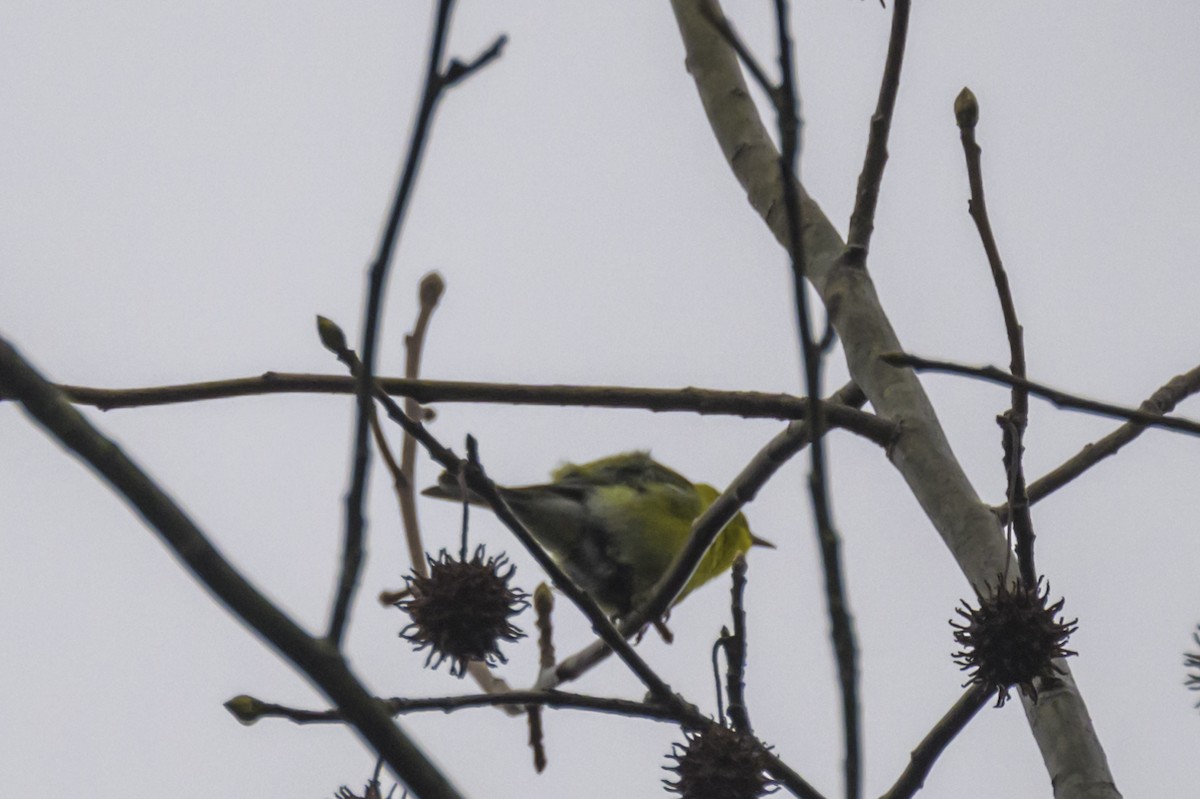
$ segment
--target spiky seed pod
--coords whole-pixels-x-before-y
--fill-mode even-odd
[[[1063,672],[1053,663],[1054,659],[1078,654],[1064,647],[1077,628],[1077,619],[1065,622],[1060,615],[1065,599],[1048,605],[1049,585],[1042,591],[1042,578],[1032,587],[1020,585],[1011,588],[1001,576],[994,592],[980,600],[977,610],[961,599],[964,607],[955,611],[966,620],[966,625],[951,620],[956,641],[964,649],[954,654],[955,662],[964,670],[971,670],[970,677],[964,686],[975,684],[998,690],[997,708],[1009,699],[1009,689],[1016,686],[1036,703],[1035,679],[1052,679]]]
[[[1189,671],[1186,677],[1185,684],[1189,690],[1200,691],[1200,652],[1194,653],[1184,652],[1184,665]],[[1200,646],[1200,632],[1194,632],[1192,638]],[[1195,706],[1200,709],[1200,701],[1198,701]]]
[[[382,799],[382,794],[380,784],[377,780],[373,779],[369,781],[364,789],[364,794],[360,796],[354,793],[346,786],[342,786],[334,795],[334,799]]]
[[[675,744],[669,757],[675,761],[675,765],[663,767],[677,775],[675,780],[664,780],[667,790],[678,794],[685,799],[756,799],[774,791],[777,786],[764,774],[767,763],[766,748],[752,737],[717,724],[713,724],[700,731],[685,730],[685,744]]]
[[[409,615],[412,621],[399,634],[414,644],[416,650],[430,649],[425,665],[435,669],[449,659],[451,675],[464,676],[468,661],[479,660],[491,666],[507,660],[499,650],[500,641],[515,641],[525,635],[508,620],[528,607],[527,593],[507,585],[515,571],[504,555],[485,559],[484,548],[481,544],[470,560],[461,560],[442,550],[437,560],[427,555],[429,571],[428,577],[414,574],[405,578],[410,595],[394,604]]]

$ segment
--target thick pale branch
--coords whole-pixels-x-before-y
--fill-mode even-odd
[[[971,584],[981,590],[1009,563],[1010,555],[996,517],[978,496],[952,452],[932,406],[914,372],[887,366],[878,356],[902,349],[865,270],[843,257],[846,246],[819,207],[801,190],[807,275],[820,294],[844,346],[850,373],[880,416],[900,423],[901,433],[888,453]],[[707,21],[700,8],[713,0],[671,0],[687,53],[686,65],[695,81],[710,124],[731,168],[754,206],[779,241],[787,242],[787,220],[781,219],[782,183],[775,166],[778,155],[748,93],[733,51]],[[1038,705],[1025,704],[1031,726],[1045,759],[1057,798],[1118,797],[1101,746],[1088,720],[1083,701],[1068,672],[1058,687],[1040,693]]]

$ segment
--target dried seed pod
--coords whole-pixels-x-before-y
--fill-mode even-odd
[[[448,659],[451,663],[451,674],[462,677],[469,661],[482,661],[491,667],[506,660],[499,650],[500,641],[515,641],[525,635],[509,621],[528,606],[527,594],[508,585],[515,571],[504,555],[485,559],[484,548],[481,544],[469,561],[453,558],[443,549],[437,559],[428,556],[429,576],[409,575],[406,579],[410,595],[395,604],[413,620],[399,634],[413,643],[416,650],[430,649],[425,666],[435,668]]]
[[[701,731],[685,731],[686,740],[685,744],[675,744],[671,757],[677,764],[665,768],[676,773],[676,780],[664,780],[667,789],[686,799],[756,799],[774,791],[776,786],[765,773],[767,762],[765,746],[753,737],[717,724],[712,724]]]
[[[1065,599],[1048,605],[1049,585],[1042,590],[1043,579],[1031,587],[1020,585],[1011,588],[1001,576],[996,590],[980,600],[979,608],[973,608],[963,599],[963,607],[955,611],[966,620],[965,625],[951,620],[956,641],[964,649],[954,654],[955,661],[964,670],[972,670],[966,685],[978,684],[998,691],[997,707],[1002,706],[1009,697],[1009,689],[1016,686],[1036,703],[1035,679],[1053,680],[1061,671],[1052,660],[1077,654],[1064,646],[1077,628],[1077,620],[1064,621],[1060,615]]]

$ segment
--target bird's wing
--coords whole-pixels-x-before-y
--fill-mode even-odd
[[[682,476],[652,459],[648,452],[636,451],[612,456],[584,464],[565,464],[552,474],[554,485],[581,487],[601,487],[621,485],[643,490],[652,485],[670,485],[689,492],[693,485]]]

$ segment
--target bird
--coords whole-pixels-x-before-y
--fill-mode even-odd
[[[536,540],[579,588],[587,592],[607,615],[616,619],[624,618],[648,599],[652,590],[689,539],[693,521],[720,496],[713,486],[692,481],[652,459],[647,451],[629,451],[581,464],[563,464],[553,471],[549,483],[496,489]],[[753,535],[743,514],[739,512],[721,531],[676,599],[676,604],[701,585],[729,570],[737,556],[747,552],[752,545],[775,546]],[[422,491],[424,496],[463,502],[463,490],[456,476],[444,471],[435,485]],[[481,505],[487,504],[471,491],[465,501]]]

